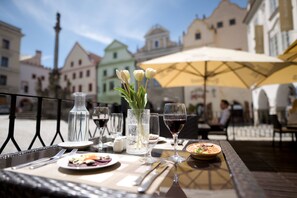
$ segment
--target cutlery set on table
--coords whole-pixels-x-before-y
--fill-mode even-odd
[[[55,155],[49,158],[43,158],[33,161],[26,163],[11,167],[11,169],[15,170],[18,169],[22,168],[29,167],[29,169],[34,169],[50,164],[57,162],[60,159],[64,157],[74,155],[77,151],[79,149],[73,149],[71,152],[64,154],[66,151],[66,149],[62,149]]]
[[[134,181],[133,185],[138,186],[139,186],[137,190],[138,190],[139,193],[145,193],[146,190],[151,186],[155,179],[165,171],[169,166],[169,165],[163,162],[159,161],[155,163],[154,163],[149,170],[148,170],[140,176]]]

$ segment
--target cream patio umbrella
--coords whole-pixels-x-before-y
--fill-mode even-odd
[[[279,56],[279,58],[284,59],[282,60],[286,61],[287,66],[281,69],[274,72],[266,78],[258,83],[257,86],[258,87],[265,85],[276,84],[285,84],[297,82],[297,40],[294,41],[285,51],[284,53]]]
[[[200,85],[204,85],[204,109],[206,104],[206,85],[232,87],[249,88],[257,82],[264,79],[273,72],[283,67],[281,63],[284,62],[276,57],[273,57],[234,50],[209,47],[202,47],[176,53],[151,60],[141,63],[139,66],[144,69],[149,68],[153,68],[157,70],[157,73],[154,78],[160,83],[162,87],[195,86]]]

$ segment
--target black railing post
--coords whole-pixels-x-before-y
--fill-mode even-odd
[[[62,100],[60,99],[58,99],[57,112],[57,119],[56,132],[54,137],[50,145],[53,145],[54,142],[58,134],[59,134],[59,135],[61,139],[63,143],[64,141],[64,140],[61,134],[60,129],[61,113],[61,108]]]
[[[10,139],[11,139],[13,143],[18,151],[22,151],[21,150],[14,138],[14,129],[15,121],[16,115],[15,117],[16,105],[16,94],[12,94],[10,95],[11,99],[10,107],[9,124],[8,135],[0,150],[0,155]]]
[[[45,145],[40,135],[40,128],[41,122],[42,102],[42,97],[38,97],[38,105],[37,109],[36,122],[36,130],[35,135],[29,147],[28,148],[29,151],[32,147],[37,137],[38,137],[42,145],[45,146]]]

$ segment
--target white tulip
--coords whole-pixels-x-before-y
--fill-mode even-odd
[[[135,70],[133,73],[136,80],[137,81],[139,82],[143,80],[144,76],[144,71],[142,70]]]
[[[156,70],[151,68],[147,68],[145,72],[145,75],[147,79],[149,79],[153,78],[156,73]]]

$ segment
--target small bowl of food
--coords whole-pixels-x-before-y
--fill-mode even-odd
[[[209,160],[214,159],[220,152],[221,154],[221,147],[218,145],[211,143],[192,143],[186,147],[186,151],[190,153],[193,158],[201,160]]]

